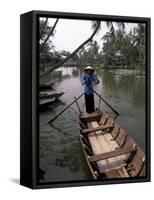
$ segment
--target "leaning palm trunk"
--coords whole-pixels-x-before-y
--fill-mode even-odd
[[[57,24],[59,19],[57,19],[52,29],[49,34],[44,41],[44,42],[41,47],[40,49],[40,53],[42,51],[45,45],[49,38],[53,33]]]
[[[40,39],[41,39],[44,32],[44,30],[47,24],[48,20],[48,18],[46,18],[44,25],[40,34]]]
[[[91,41],[97,32],[100,26],[101,22],[97,22],[97,25],[91,36],[85,41],[76,49],[68,56],[62,61],[55,66],[49,69],[45,72],[40,75],[40,78],[44,77],[46,75],[56,69],[61,66],[71,58],[81,49],[89,42]]]

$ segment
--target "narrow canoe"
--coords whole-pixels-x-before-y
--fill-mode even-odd
[[[64,90],[63,92],[58,92],[50,90],[51,91],[40,91],[40,94],[39,92],[40,99],[45,98],[54,98],[58,99],[60,96],[64,94]]]
[[[56,99],[55,97],[53,98],[44,98],[39,100],[39,107],[42,108],[40,109],[45,108],[51,105]]]
[[[40,87],[39,85],[40,89],[40,90],[47,89],[51,89],[54,84],[54,82],[49,82],[45,83],[40,83]]]
[[[145,167],[146,161],[144,152],[142,150],[135,142],[126,132],[123,128],[118,125],[106,112],[97,111],[91,114],[87,114],[86,112],[82,112],[79,117],[80,133],[80,140],[87,164],[93,178],[94,179],[108,179],[121,178],[134,177],[145,176]]]

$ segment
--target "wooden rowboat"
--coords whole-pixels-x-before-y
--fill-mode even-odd
[[[62,92],[58,92],[50,90],[51,91],[40,91],[39,95],[40,99],[45,98],[56,98],[57,99],[65,93],[64,91]]]
[[[56,99],[55,97],[53,98],[43,98],[39,100],[39,107],[42,108],[40,109],[45,108],[51,105]]]
[[[79,117],[80,131],[80,140],[85,157],[86,160],[93,179],[106,179],[121,178],[134,177],[145,176],[145,155],[141,148],[137,145],[133,139],[127,134],[125,130],[118,125],[107,113],[103,112],[97,110],[96,112],[89,114],[85,112],[81,112]]]
[[[47,91],[42,91],[41,93],[40,91],[39,97],[40,95],[39,101],[39,105],[40,109],[47,108],[49,106],[55,101],[62,95],[66,92],[62,91],[64,92]]]
[[[51,89],[54,84],[54,82],[49,82],[45,83],[40,83],[40,87],[39,85],[40,89],[40,90],[49,89]]]

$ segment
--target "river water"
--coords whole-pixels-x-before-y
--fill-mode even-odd
[[[48,77],[48,81],[51,80],[55,81],[54,90],[61,91],[65,90],[65,94],[57,101],[52,104],[48,109],[40,112],[40,167],[45,173],[44,178],[39,181],[44,182],[71,181],[88,180],[91,178],[85,161],[79,140],[78,110],[76,104],[66,111],[56,120],[50,126],[47,122],[62,110],[74,100],[74,96],[78,97],[83,91],[83,87],[81,84],[81,79],[82,73],[78,68],[72,67],[61,67]],[[145,77],[136,77],[131,70],[101,70],[96,72],[100,81],[100,83],[94,89],[116,110],[121,114],[116,120],[133,138],[144,151],[145,147]],[[113,113],[102,101],[100,106],[101,110],[107,112],[114,117]],[[84,97],[79,100],[80,107],[84,107]],[[99,103],[97,96],[95,96],[95,107],[98,107]]]

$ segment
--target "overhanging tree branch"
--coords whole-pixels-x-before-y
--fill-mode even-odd
[[[43,49],[50,36],[52,35],[54,31],[59,19],[56,19],[55,23],[52,29],[49,34],[46,38],[41,46],[40,51],[40,53]]]
[[[48,18],[46,18],[45,22],[40,34],[40,39],[41,39],[44,32],[44,30],[48,21]]]
[[[91,36],[85,41],[77,48],[68,56],[62,61],[55,66],[49,69],[45,72],[40,75],[40,78],[44,77],[46,75],[56,69],[61,66],[66,62],[72,57],[81,49],[89,42],[91,41],[97,32],[100,26],[101,22],[99,21],[98,20],[97,25]]]

